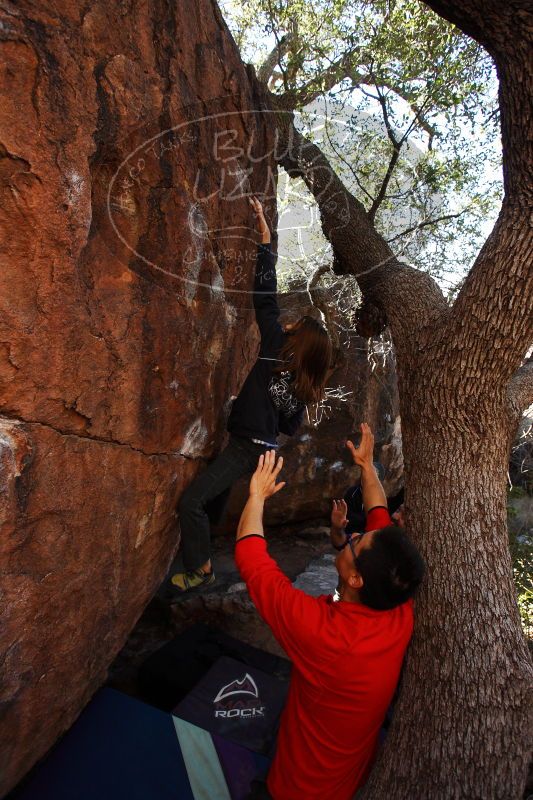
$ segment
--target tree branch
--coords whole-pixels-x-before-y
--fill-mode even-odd
[[[329,145],[337,157],[351,173],[360,191],[372,202],[373,198],[371,194],[363,184],[352,165],[344,156],[340,150],[337,147],[329,132],[329,127],[326,123],[325,130]]]
[[[307,283],[307,289],[309,293],[316,288],[324,275],[330,273],[331,269],[329,264],[324,264],[316,269],[314,273],[310,277]]]
[[[370,75],[359,72],[356,66],[352,63],[355,57],[361,55],[361,48],[356,48],[345,53],[339,58],[331,63],[329,67],[319,75],[312,78],[306,83],[295,89],[290,91],[291,103],[292,108],[303,107],[332,89],[345,78],[349,78],[351,82],[350,91],[363,85],[375,85],[375,79]],[[429,149],[431,149],[433,138],[438,135],[437,129],[429,123],[423,115],[421,107],[413,103],[409,98],[406,92],[399,87],[387,81],[383,80],[380,85],[392,91],[407,103],[413,112],[420,126],[429,135]],[[268,74],[269,78],[273,71]],[[273,53],[277,52],[275,47]],[[261,79],[259,72],[257,76]]]
[[[407,93],[395,84],[384,79],[380,76],[380,80],[376,82],[376,78],[371,72],[369,76],[364,77],[360,82],[364,84],[372,85],[382,87],[391,91],[408,104],[421,128],[427,132],[429,136],[429,149],[431,149],[433,138],[438,135],[438,130],[426,120],[422,112],[426,101],[420,106],[412,102]],[[418,77],[414,75],[410,79]]]
[[[463,215],[467,211],[466,207],[459,212],[451,214],[443,215],[439,217],[421,222],[406,229],[387,240],[388,244],[416,230],[429,226],[437,224],[441,222],[457,218]]]
[[[526,113],[530,105],[532,90],[531,52],[533,44],[533,13],[530,0],[421,0],[438,14],[458,26],[461,30],[484,46],[493,57],[496,64],[499,81],[499,99],[502,140],[505,197],[520,196],[531,199],[531,184],[528,170],[533,160],[533,137],[531,133],[531,114]]]
[[[400,347],[413,339],[424,326],[434,331],[437,319],[448,314],[448,307],[441,291],[434,280],[428,275],[399,262],[383,237],[378,233],[363,206],[345,187],[320,149],[313,143],[303,137],[293,124],[293,113],[276,106],[280,98],[270,93],[269,101],[274,112],[278,143],[275,149],[278,160],[291,177],[301,178],[315,198],[319,206],[323,231],[332,246],[334,254],[334,270],[339,274],[354,274],[366,299],[383,310]]]
[[[525,20],[531,15],[531,3],[527,0],[469,0],[423,0],[424,4],[429,6],[440,16],[451,22],[472,38],[479,42],[496,58],[498,53],[509,54],[514,48],[520,23],[520,19]]]
[[[297,36],[297,29],[293,22],[292,28],[290,32],[280,39],[278,36],[278,32],[275,23],[275,15],[272,8],[270,0],[268,1],[269,10],[269,14],[272,25],[272,32],[276,41],[276,44],[271,54],[267,59],[267,63],[272,58],[274,58],[273,53],[276,53],[275,62],[279,67],[282,77],[285,90],[289,90],[289,84],[286,72],[282,63],[282,42],[284,38],[287,51],[292,43],[292,39]],[[265,86],[268,82],[268,78],[264,83]],[[265,66],[265,75],[267,69]]]
[[[258,70],[257,75],[258,80],[267,85],[272,76],[276,67],[280,64],[281,60],[291,46],[291,33],[288,33],[279,40]],[[279,76],[283,77],[281,72]]]
[[[368,212],[370,219],[374,221],[378,209],[385,198],[387,190],[395,168],[398,162],[402,146],[408,138],[420,117],[427,100],[420,106],[414,118],[400,138],[397,138],[396,134],[390,120],[386,98],[381,89],[379,83],[375,81],[375,86],[377,93],[377,99],[382,109],[382,113],[387,135],[392,145],[392,152],[386,172],[378,192]]]
[[[274,69],[267,83],[267,85],[270,91],[273,91],[276,83],[279,80],[283,80],[283,74],[278,70]]]
[[[328,68],[317,76],[312,78],[306,83],[294,90],[293,96],[295,104],[295,108],[299,106],[303,107],[333,88],[345,78],[357,75],[358,80],[357,84],[353,84],[353,88],[363,82],[365,82],[365,77],[361,74],[354,72],[354,68],[350,63],[354,56],[360,55],[360,48],[346,52],[338,59],[332,62]]]
[[[338,368],[344,361],[344,355],[337,329],[335,323],[335,316],[331,309],[327,292],[318,285],[325,274],[331,272],[330,264],[325,264],[317,268],[307,281],[307,291],[313,306],[319,310],[322,314],[332,343],[333,351],[332,368]]]
[[[531,46],[533,39],[533,15],[530,4],[523,0],[427,0],[426,4],[485,46],[495,59],[498,73],[504,184],[505,195],[500,214],[495,226],[480,252],[454,304],[450,321],[450,340],[454,341],[458,352],[470,351],[469,370],[490,371],[504,386],[510,381],[533,337],[531,314],[533,303],[533,271],[530,266],[533,249],[533,231],[529,225],[533,199],[529,170],[533,161],[533,117],[530,111],[533,88],[533,76],[531,68]],[[477,347],[478,342],[490,342],[492,347]]]
[[[371,221],[374,222],[377,211],[385,198],[387,189],[393,173],[399,158],[402,145],[405,140],[405,135],[401,140],[397,139],[390,121],[385,97],[377,84],[375,84],[378,95],[378,100],[382,109],[383,118],[387,134],[392,146],[392,152],[386,172],[378,192],[368,212]]]
[[[526,409],[533,404],[533,355],[531,355],[521,367],[514,374],[509,384],[508,394],[510,406],[513,413],[521,416]]]

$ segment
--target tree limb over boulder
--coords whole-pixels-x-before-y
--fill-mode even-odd
[[[278,160],[290,176],[302,179],[319,204],[323,232],[332,245],[334,253],[334,270],[340,274],[352,274],[356,276],[365,298],[384,310],[391,326],[397,331],[399,341],[405,336],[411,340],[418,330],[431,326],[434,331],[438,319],[447,317],[448,307],[439,286],[429,275],[400,262],[385,240],[378,232],[363,205],[346,188],[331,166],[327,158],[315,144],[304,137],[294,126],[294,114],[279,103],[275,95],[267,92],[266,100],[275,112]]]
[[[533,201],[530,173],[533,160],[533,138],[531,134],[531,114],[525,111],[530,107],[533,76],[531,65],[531,46],[533,42],[533,15],[530,4],[517,0],[511,2],[472,0],[428,0],[427,5],[481,43],[494,58],[498,72],[504,183],[505,195],[500,214],[492,232],[480,252],[455,302],[449,328],[459,349],[478,341],[492,341],[493,347],[478,347],[470,360],[475,371],[489,370],[505,383],[509,381],[520,364],[532,338],[531,307],[528,302],[516,302],[517,295],[527,298],[533,294],[533,272],[531,268],[532,234],[529,222]]]

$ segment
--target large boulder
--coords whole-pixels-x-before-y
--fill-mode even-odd
[[[0,662],[0,796],[9,790],[72,722],[106,676],[106,670],[166,572],[179,543],[174,510],[181,491],[221,444],[223,413],[255,357],[257,340],[248,294],[255,256],[254,221],[242,187],[260,193],[271,180],[272,142],[247,73],[216,5],[206,0],[190,3],[31,2],[23,0],[0,10],[1,70],[0,129],[1,255],[0,284],[0,554],[1,561]]]

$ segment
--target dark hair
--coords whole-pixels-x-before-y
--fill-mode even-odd
[[[325,328],[317,321],[309,316],[303,316],[287,335],[287,339],[280,352],[279,357],[283,362],[274,372],[289,371],[293,374],[293,388],[295,396],[304,403],[310,403],[319,402],[323,396],[326,381],[332,361],[333,352],[330,338]]]
[[[359,594],[361,602],[371,608],[379,610],[393,609],[414,595],[423,578],[425,570],[425,563],[417,548],[410,540],[401,527],[391,525],[376,531],[370,547],[362,550],[358,555],[356,561],[357,568],[363,580],[363,585]]]

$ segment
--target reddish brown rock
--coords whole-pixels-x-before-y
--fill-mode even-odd
[[[229,398],[236,394],[256,354],[257,339],[249,295],[256,247],[254,224],[243,189],[259,192],[273,185],[270,156],[274,145],[236,48],[216,6],[206,0],[179,6],[163,3],[58,3],[21,1],[0,10],[0,235],[2,240],[0,279],[0,539],[2,609],[0,613],[0,795],[9,790],[72,722],[105,677],[107,669],[166,572],[179,542],[174,519],[177,498],[198,469],[220,448]],[[340,442],[366,402],[364,386],[354,386],[355,407],[341,405],[327,430],[327,448],[310,428],[307,443],[297,439],[286,452],[292,483],[285,493],[287,507],[314,516],[337,486],[335,461],[341,459]],[[309,492],[309,482],[316,477],[320,488]],[[352,380],[352,373],[338,377],[342,385]]]
[[[216,6],[206,0],[179,6],[163,3],[33,3],[23,0],[0,10],[1,75],[0,120],[1,265],[0,274],[0,456],[2,600],[0,623],[0,795],[9,790],[72,722],[105,677],[108,666],[163,577],[178,544],[174,511],[179,494],[205,460],[220,444],[224,409],[252,362],[257,342],[248,294],[255,255],[254,221],[239,185],[249,162],[245,150],[258,157],[271,151],[269,136],[249,87],[247,74]],[[253,192],[263,191],[269,159],[257,159],[251,181]],[[234,131],[233,147],[227,146],[227,129]]]

